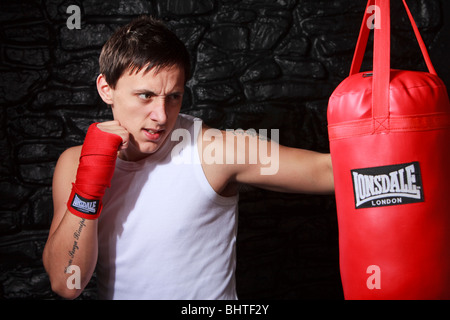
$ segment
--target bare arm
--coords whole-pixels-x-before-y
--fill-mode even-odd
[[[257,135],[250,131],[233,131],[232,133],[213,129],[203,128],[202,147],[203,167],[206,175],[211,185],[219,194],[226,195],[237,191],[236,184],[247,184],[266,189],[280,192],[326,194],[334,192],[333,172],[330,155],[307,150],[286,147]],[[219,161],[206,161],[210,155],[207,150],[222,150]],[[216,148],[212,148],[218,139],[223,142]],[[211,134],[215,136],[214,140],[210,138]],[[213,155],[217,157],[217,152]]]
[[[96,265],[98,252],[97,219],[71,213],[67,208],[67,200],[71,197],[72,185],[79,178],[80,166],[79,162],[82,146],[67,149],[60,157],[55,168],[53,179],[53,191],[54,215],[47,242],[43,254],[43,262],[50,279],[53,291],[66,298],[76,298],[83,290],[90,280]],[[90,140],[89,151],[83,155],[89,157],[86,163],[92,167],[93,161],[98,161],[98,154],[94,151],[95,158],[91,158],[92,148],[97,146],[91,142],[99,143],[99,132],[103,131],[100,135],[104,137],[104,133],[118,135],[122,143],[118,148],[116,144],[117,136],[114,141],[108,140],[110,149],[107,151],[113,154],[117,151],[127,149],[130,134],[122,127],[118,121],[109,121],[98,124],[94,128],[94,140]],[[110,179],[112,165],[111,161],[115,161],[115,157],[109,156],[105,172],[101,178]],[[84,171],[82,167],[81,173],[85,179],[90,172],[85,170],[86,166],[85,162]],[[102,186],[106,185],[108,181],[91,181],[91,183],[98,183]],[[75,266],[75,270],[68,270],[68,266]],[[100,193],[96,185],[95,192]],[[83,145],[86,145],[88,134]],[[98,170],[99,166],[93,167]],[[105,161],[100,163],[105,165]],[[98,197],[102,197],[101,193]]]
[[[53,192],[54,214],[52,224],[50,228],[49,235],[43,254],[43,262],[50,279],[52,290],[62,297],[72,299],[77,297],[83,290],[89,281],[94,271],[97,259],[97,250],[98,246],[97,237],[97,220],[88,220],[80,218],[70,213],[67,209],[67,203],[71,190],[71,184],[75,179],[81,147],[75,147],[67,150],[62,154],[55,168],[53,180]],[[66,268],[70,265],[74,265],[80,267],[80,288],[72,288],[66,284],[68,279],[73,273],[66,273]]]
[[[239,167],[236,176],[236,181],[240,183],[246,183],[266,189],[281,192],[299,193],[328,194],[334,192],[334,184],[332,167],[330,155],[302,149],[291,148],[279,145],[278,155],[272,154],[271,163],[273,170],[267,170],[268,174],[262,174],[261,169],[268,167],[260,164],[255,166],[250,165]],[[275,168],[279,169],[275,172]]]

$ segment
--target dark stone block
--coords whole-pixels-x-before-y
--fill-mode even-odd
[[[64,24],[59,30],[59,36],[61,44],[61,48],[68,51],[72,50],[89,49],[95,47],[101,48],[106,41],[112,34],[118,26],[114,25],[109,26],[104,24],[86,24],[80,29],[68,29]]]
[[[36,87],[45,81],[47,76],[46,72],[42,71],[24,70],[26,71],[21,70],[21,72],[13,71],[2,72],[0,79],[0,104],[5,102],[10,103],[17,103],[26,99],[28,94],[32,91],[32,88]]]
[[[53,173],[56,162],[42,162],[44,163],[28,164],[19,165],[20,179],[26,183],[41,185],[51,185]]]
[[[17,210],[24,201],[29,197],[32,192],[32,189],[20,184],[15,181],[0,181],[0,190],[2,191],[0,194],[0,206],[1,210]]]
[[[63,136],[64,130],[64,123],[60,117],[54,116],[39,117],[30,115],[32,116],[24,116],[10,121],[11,134],[15,136],[19,136],[23,139],[32,139],[55,138],[59,138]]]
[[[150,4],[148,1],[142,0],[129,0],[125,1],[119,0],[115,0],[105,1],[101,2],[93,0],[87,0],[82,3],[83,8],[86,15],[100,15],[104,16],[117,15],[138,15],[149,14],[151,13]]]
[[[247,28],[243,27],[235,26],[221,26],[215,28],[206,34],[206,38],[210,40],[216,46],[226,50],[236,51],[239,50],[245,50],[249,47],[248,40],[248,36],[249,32]]]
[[[281,38],[286,32],[289,22],[285,19],[281,17],[266,17],[258,19],[252,26],[250,40],[250,50],[267,50],[272,49],[275,45]]]
[[[173,14],[180,15],[189,15],[204,14],[209,12],[213,10],[214,6],[214,1],[206,0],[187,0],[183,1],[171,0],[167,0],[165,6],[161,3],[161,7],[168,12]]]

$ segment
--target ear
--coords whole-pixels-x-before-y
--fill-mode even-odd
[[[96,86],[97,84],[97,89],[99,94],[102,99],[106,104],[111,105],[113,104],[113,90],[106,81],[105,77],[102,73],[97,77]]]

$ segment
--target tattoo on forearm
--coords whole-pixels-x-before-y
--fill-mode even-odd
[[[80,238],[81,233],[83,229],[86,225],[85,223],[85,219],[84,218],[80,220],[78,228],[73,234],[74,241],[72,249],[68,252],[70,259],[69,257],[68,265],[65,269],[66,272],[68,266],[72,265],[73,260],[75,256],[76,251],[79,249],[78,244],[78,242]]]

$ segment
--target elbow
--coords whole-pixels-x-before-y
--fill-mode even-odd
[[[81,290],[64,288],[64,286],[54,286],[52,283],[52,288],[53,292],[57,294],[59,296],[65,299],[71,300],[75,299],[81,294]]]
[[[59,296],[65,299],[72,300],[76,298],[83,292],[84,286],[79,286],[79,280],[74,278],[73,274],[71,275],[67,273],[54,272],[53,268],[46,263],[47,261],[46,256],[44,250],[44,256],[43,258],[44,266],[47,272],[50,282],[51,290]]]
[[[55,282],[51,282],[51,287],[52,291],[56,293],[59,296],[65,299],[71,300],[75,299],[81,294],[83,290],[74,288],[73,289],[69,288],[65,282],[63,281],[53,281]]]

